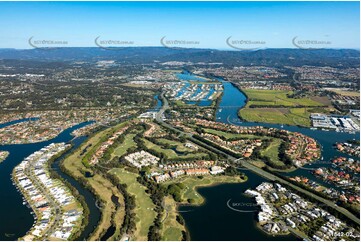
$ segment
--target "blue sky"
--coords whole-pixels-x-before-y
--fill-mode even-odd
[[[311,40],[328,40],[331,48],[359,48],[360,25],[359,21],[360,15],[359,2],[154,2],[18,2],[0,2],[0,48],[32,48],[28,43],[29,38],[40,40],[66,41],[68,46],[95,46],[94,39],[98,36],[104,40],[131,41],[133,46],[160,46],[160,39],[164,36],[169,40],[182,40],[196,42],[192,47],[207,48],[227,49],[226,39],[231,36],[233,40],[263,41],[263,47],[272,48],[293,48],[292,39],[298,35],[298,39]]]

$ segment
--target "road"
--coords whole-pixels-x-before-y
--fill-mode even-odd
[[[156,120],[160,122],[163,122],[162,118],[164,113],[168,108],[169,110],[169,105],[168,101],[164,96],[164,92],[162,92],[159,96],[160,100],[161,98],[162,103],[162,107],[158,112],[156,116]]]
[[[162,118],[163,115],[166,110],[169,109],[169,104],[167,99],[165,98],[163,92],[160,96],[163,103],[162,107],[156,116],[156,120],[164,127],[172,130],[183,135],[188,139],[215,153],[226,155],[228,159],[243,166],[252,172],[267,179],[272,181],[276,181],[280,183],[288,186],[308,196],[312,197],[318,201],[332,208],[350,219],[359,225],[360,225],[360,219],[344,208],[337,206],[334,202],[319,196],[291,183],[286,180],[274,175],[273,174],[253,165],[247,161],[237,159],[237,158],[225,153],[217,148],[216,146],[211,146],[198,139],[194,138],[192,134],[182,131],[165,122]]]

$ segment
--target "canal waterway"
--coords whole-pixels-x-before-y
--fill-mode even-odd
[[[3,123],[0,124],[0,129],[3,128],[4,128],[8,126],[20,123],[25,122],[35,121],[39,119],[40,118],[34,117],[30,118],[27,118],[15,120]]]
[[[88,137],[83,136],[75,138],[71,142],[73,147],[52,163],[51,168],[57,172],[61,177],[69,182],[79,193],[79,194],[83,196],[86,203],[88,207],[89,211],[88,223],[78,238],[75,239],[79,240],[86,240],[89,236],[94,230],[98,223],[101,217],[101,213],[100,209],[96,205],[96,197],[89,190],[85,189],[83,185],[78,182],[72,177],[63,172],[60,167],[61,163],[65,157],[79,147]]]
[[[22,204],[23,202],[21,193],[17,191],[11,180],[11,175],[14,168],[17,165],[25,158],[31,154],[52,143],[67,142],[72,141],[75,149],[84,141],[85,137],[80,137],[73,140],[72,132],[91,123],[92,122],[85,122],[67,129],[62,132],[56,137],[50,140],[43,142],[27,144],[4,145],[0,145],[0,150],[9,151],[9,155],[0,165],[0,186],[1,190],[0,203],[0,212],[1,216],[0,223],[0,240],[15,240],[20,237],[25,235],[27,231],[31,228],[34,222],[34,217],[29,213],[33,210]],[[70,182],[84,197],[89,207],[90,211],[89,223],[79,239],[85,239],[87,234],[89,234],[100,218],[100,211],[94,206],[95,199],[93,195],[85,189],[73,179],[60,171],[59,166],[59,162],[61,158],[59,158],[52,166],[62,177]],[[26,122],[30,120],[22,120]],[[12,124],[7,123],[7,126]]]

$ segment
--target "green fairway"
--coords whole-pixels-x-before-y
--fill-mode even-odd
[[[185,147],[184,143],[179,142],[174,140],[164,139],[166,138],[161,138],[156,141],[160,143],[160,144],[171,145],[173,147],[175,147],[178,152],[190,152],[194,151],[193,149]]]
[[[142,240],[144,241],[148,239],[148,235],[149,227],[152,225],[157,214],[154,210],[155,206],[152,201],[150,197],[146,192],[146,187],[137,182],[138,174],[132,173],[125,170],[121,168],[115,168],[109,171],[114,174],[119,178],[119,182],[127,185],[127,190],[130,194],[135,196],[136,209],[135,207],[134,212],[136,215],[136,230],[131,239],[137,241]]]
[[[180,230],[180,228],[164,226],[166,229],[163,235],[163,236],[162,240],[167,241],[181,241],[182,237],[182,230]],[[166,224],[169,225],[169,223]],[[173,224],[172,226],[174,226]]]
[[[129,148],[136,147],[137,145],[133,140],[136,135],[137,134],[130,133],[132,134],[127,134],[124,139],[124,142],[120,145],[115,148],[113,154],[112,152],[111,159],[112,159],[117,156],[120,157],[124,155]]]
[[[177,220],[176,219],[178,213],[177,212],[177,205],[173,198],[169,196],[168,196],[164,198],[164,206],[165,214],[164,212],[163,223],[167,226],[162,226],[162,228],[160,232],[161,234],[162,240],[169,241],[178,241],[182,240],[182,231],[186,231],[183,225],[179,224]]]
[[[125,214],[123,196],[119,191],[110,181],[99,174],[94,174],[94,176],[90,177],[85,180],[86,186],[91,188],[94,193],[100,200],[104,202],[104,206],[101,211],[102,215],[98,225],[88,239],[93,241],[98,240],[102,237],[102,232],[108,229],[112,224],[112,216],[116,214],[117,221],[113,221],[116,225],[116,233],[118,233],[122,225],[123,218]],[[84,174],[87,172],[92,173],[91,169],[83,165],[82,160],[86,157],[90,157],[100,145],[103,142],[114,132],[125,125],[127,123],[122,123],[115,126],[96,133],[87,140],[77,149],[73,153],[66,157],[62,164],[65,170],[73,177],[77,180],[84,179]],[[122,205],[117,208],[110,198],[113,196],[119,197],[118,202]],[[83,151],[91,145],[93,148],[84,153]]]
[[[279,148],[281,144],[282,140],[280,139],[273,139],[273,140],[269,146],[265,149],[261,151],[261,155],[265,156],[270,158],[271,162],[279,166],[283,165],[285,164],[281,161],[280,161],[278,156],[279,152]]]
[[[89,165],[89,161],[91,157],[97,150],[102,144],[102,143],[107,141],[110,136],[116,132],[116,131],[125,126],[129,123],[127,120],[126,122],[120,123],[103,131],[97,133],[97,134],[90,138],[89,142],[87,142],[89,146],[92,146],[90,150],[87,150],[86,154],[83,156],[82,163],[86,166],[88,167]]]
[[[205,153],[200,152],[194,153],[190,153],[182,155],[178,155],[174,150],[170,149],[165,149],[158,145],[153,143],[146,139],[143,139],[144,142],[147,149],[153,150],[160,153],[164,154],[167,159],[175,160],[176,159],[180,160],[185,159],[193,158],[194,159],[201,159],[206,157],[208,155]]]

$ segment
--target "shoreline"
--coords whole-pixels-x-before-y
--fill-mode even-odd
[[[10,154],[10,152],[5,150],[5,151],[0,150],[0,164],[8,158]]]
[[[195,191],[198,195],[199,194],[198,189],[206,187],[213,187],[225,184],[230,184],[243,183],[248,181],[248,176],[247,179],[243,180],[240,177],[239,180],[241,181],[237,181],[231,182],[233,181],[228,182],[216,181],[218,182],[213,182],[209,184],[202,184],[196,185],[193,187],[194,193]],[[178,210],[178,206],[194,206],[196,207],[204,205],[206,202],[206,198],[205,200],[203,196],[200,196],[202,200],[202,202],[200,203],[179,202],[177,202],[177,208]],[[231,176],[224,176],[226,177],[230,177],[234,178]],[[185,179],[189,178],[190,177],[185,177]],[[220,175],[223,176],[225,175]],[[204,179],[203,177],[202,179]]]
[[[213,182],[209,184],[200,184],[193,187],[193,190],[198,194],[199,194],[202,200],[202,201],[197,203],[181,202],[175,202],[173,198],[172,198],[176,205],[175,210],[176,214],[181,217],[184,218],[179,210],[180,206],[186,206],[199,207],[205,205],[207,201],[198,191],[200,188],[211,187],[220,186],[218,185],[232,184],[243,183],[248,181],[248,179],[247,175],[245,180],[242,180],[239,176],[239,181],[233,181],[225,182],[219,181]],[[192,241],[190,231],[185,222],[184,225],[182,225],[185,229],[185,231],[190,241],[191,239]],[[227,176],[230,177],[232,176]]]
[[[32,117],[28,118],[20,118],[7,121],[0,123],[0,127],[3,128],[13,125],[21,123],[26,122],[36,121],[40,119],[39,117]]]
[[[48,142],[56,138],[65,131],[79,125],[85,124],[82,128],[86,127],[94,123],[96,121],[92,121],[85,121],[77,123],[74,124],[68,127],[62,128],[57,134],[47,138],[43,140],[33,141],[34,142],[28,141],[26,141],[18,143],[0,143],[0,146],[20,145],[25,145],[36,144],[46,142]],[[86,136],[90,134],[77,135],[76,135],[71,132],[70,134],[73,138],[67,142],[71,142],[74,139],[82,136]],[[79,128],[77,129],[76,128],[73,132],[77,130],[81,128]],[[91,134],[92,132],[89,133]]]
[[[63,225],[59,224],[59,216],[61,217],[74,210],[77,213],[76,218],[73,222],[73,227],[77,230],[69,232],[68,239],[80,232],[84,217],[84,209],[79,200],[68,185],[59,177],[55,176],[51,168],[51,163],[55,160],[63,156],[67,151],[71,150],[71,146],[64,143],[52,143],[44,148],[48,149],[41,154],[34,157],[37,151],[27,157],[18,165],[13,170],[11,176],[11,180],[21,195],[23,200],[23,204],[29,207],[34,218],[33,226],[28,230],[24,236],[19,237],[26,240],[39,237],[40,238],[60,238],[53,235],[53,230],[60,228],[61,229]],[[34,187],[45,200],[49,209],[50,213],[48,220],[50,221],[43,232],[40,228],[39,236],[33,232],[38,230],[37,226],[43,223],[42,220],[46,214],[37,203],[38,201],[34,199],[34,195],[30,192],[27,184],[22,183],[24,179],[26,180],[30,180],[30,185]],[[60,193],[50,191],[55,187],[61,189],[67,198],[72,200],[65,204],[62,204],[60,200],[55,195]],[[48,180],[53,182],[48,186],[35,172],[36,169],[44,171]],[[36,168],[35,164],[43,159],[49,154],[52,156],[48,156],[45,161],[41,163],[42,168]],[[35,173],[35,175],[30,174]]]

